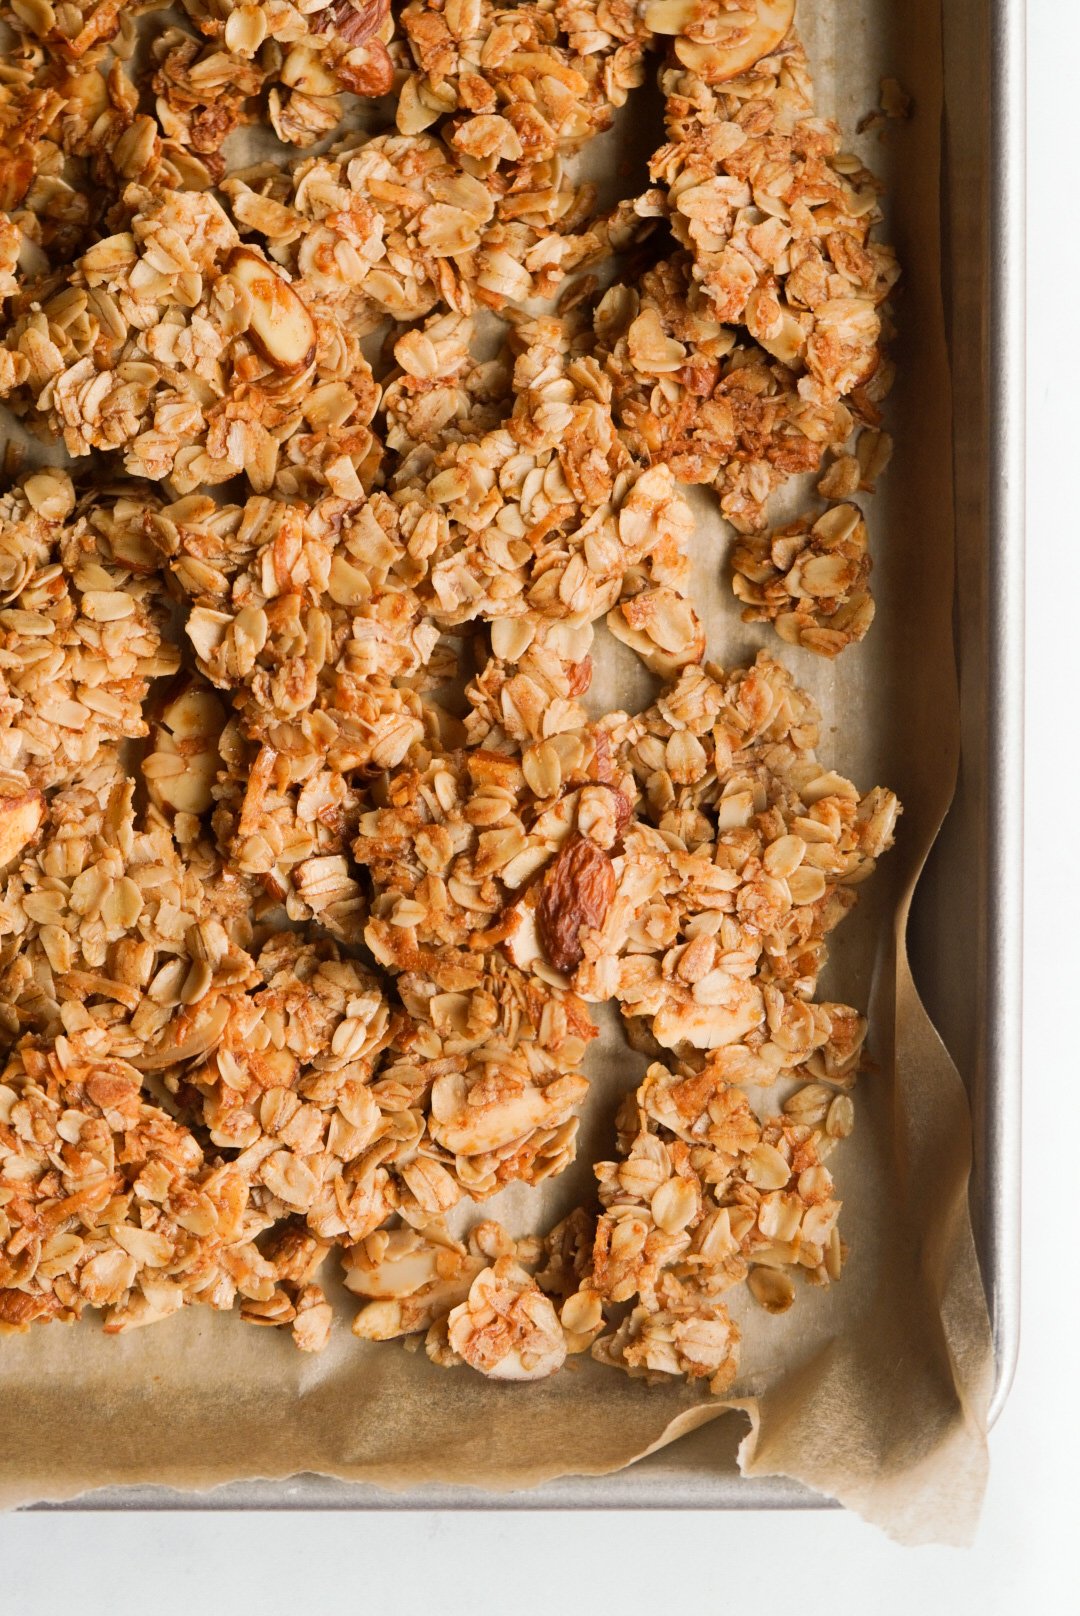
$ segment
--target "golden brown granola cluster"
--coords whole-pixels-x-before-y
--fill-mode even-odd
[[[19,37],[0,81],[0,390],[17,430],[62,452],[65,464],[9,465],[0,526],[0,1331],[99,1309],[116,1333],[201,1301],[322,1348],[333,1321],[318,1275],[333,1251],[362,1304],[353,1331],[366,1340],[423,1334],[430,1358],[500,1378],[539,1379],[580,1351],[637,1375],[732,1381],[740,1334],[723,1298],[737,1284],[773,1313],[792,1304],[795,1275],[834,1280],[844,1257],[827,1154],[849,1131],[866,1026],[856,1009],[816,998],[828,936],[891,841],[899,804],[881,787],[865,793],[818,762],[816,707],[771,655],[729,672],[711,664],[689,577],[694,518],[679,484],[709,484],[738,533],[733,582],[747,621],[773,621],[783,641],[829,656],[863,637],[873,617],[866,524],[854,499],[883,469],[891,251],[876,241],[877,185],[818,112],[788,0],[411,0],[395,18],[384,0],[184,0],[182,24],[146,7],[12,0],[1,13]],[[467,1215],[512,1183],[537,1186],[573,1161],[599,1004],[618,1005],[629,1044],[652,1062],[618,1112],[617,1160],[596,1164],[600,1203],[523,1240]],[[650,74],[658,74],[666,125],[644,192],[607,206],[584,174]],[[639,711],[597,711],[594,658],[636,656],[654,692]],[[809,471],[826,507],[768,531],[769,495]],[[263,126],[280,144],[240,166],[240,137]]]

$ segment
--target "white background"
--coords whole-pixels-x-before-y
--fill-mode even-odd
[[[1077,157],[1075,68],[1080,56],[1080,7],[1072,0],[1029,0],[1029,346],[1027,855],[1023,1344],[1015,1389],[992,1438],[992,1477],[975,1548],[900,1550],[856,1519],[838,1513],[707,1515],[287,1515],[21,1516],[0,1518],[0,1616],[52,1616],[69,1607],[89,1616],[190,1616],[190,1612],[306,1616],[378,1611],[394,1616],[437,1610],[456,1616],[641,1613],[671,1609],[790,1609],[833,1616],[1008,1612],[1080,1613],[1076,1538],[1080,1497],[1074,1455],[1080,1435],[1080,1310],[1077,1284],[1076,1051],[1065,1030],[1075,1012],[1080,955],[1080,841],[1074,816],[1080,791],[1080,659],[1056,649],[1076,645],[1080,548],[1076,506],[1059,492],[1063,473],[1077,473],[1076,280],[1080,230],[1072,183]]]

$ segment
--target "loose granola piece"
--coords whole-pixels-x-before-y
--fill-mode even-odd
[[[862,1018],[846,1007],[811,1000],[825,957],[824,939],[856,900],[855,888],[891,841],[899,807],[893,794],[876,788],[862,797],[851,783],[824,769],[815,756],[817,709],[779,665],[761,653],[753,667],[725,676],[707,667],[687,669],[638,720],[613,715],[605,724],[622,766],[633,772],[642,800],[612,859],[615,891],[598,925],[581,933],[584,959],[572,979],[577,992],[593,1003],[615,997],[628,1017],[642,1017],[659,1046],[681,1052],[716,1050],[733,1080],[768,1083],[799,1066],[848,1081],[857,1069],[865,1028]]]
[[[52,794],[36,840],[25,847],[8,873],[0,903],[0,985],[5,1043],[29,1030],[48,1037],[86,1035],[93,1048],[144,1069],[160,1069],[204,1056],[225,1030],[229,1002],[257,977],[244,947],[250,936],[251,892],[242,880],[219,866],[191,834],[181,843],[156,809],[140,815],[134,807],[134,783],[109,750],[77,782]]]
[[[886,469],[892,456],[893,442],[889,434],[869,426],[859,434],[855,447],[855,456],[859,470],[859,489],[872,494],[876,488],[876,480]]]
[[[615,1330],[596,1339],[593,1356],[635,1374],[708,1377],[714,1394],[725,1391],[737,1372],[739,1333],[720,1297],[744,1281],[766,1311],[783,1312],[796,1298],[792,1275],[800,1271],[817,1284],[838,1278],[844,1250],[836,1227],[840,1206],[824,1161],[837,1137],[812,1119],[809,1107],[758,1120],[745,1094],[726,1079],[722,1061],[712,1056],[701,1070],[654,1064],[620,1116],[620,1159],[596,1164],[600,1203],[590,1261],[581,1268],[579,1289],[564,1307],[564,1316],[593,1316],[598,1303],[606,1317],[628,1300],[636,1304]]]
[[[124,29],[132,37],[134,18],[160,7],[161,0],[137,0],[132,4],[125,4],[120,0],[66,0],[55,6],[48,0],[5,0],[0,12],[5,23],[28,38],[36,41],[62,62],[74,64],[101,45],[109,43]]]
[[[510,191],[520,193],[523,205],[537,205],[529,194],[559,181],[554,159],[574,151],[611,124],[613,109],[624,104],[629,91],[643,82],[643,38],[593,40],[579,53],[582,42],[563,31],[580,26],[573,9],[527,0],[500,8],[485,0],[465,5],[444,5],[435,0],[413,0],[402,12],[402,26],[417,68],[401,86],[397,116],[399,130],[413,135],[447,117],[443,135],[479,175],[502,178]]]
[[[351,332],[364,333],[386,319],[409,322],[441,309],[468,315],[478,303],[496,310],[553,292],[567,273],[603,248],[599,237],[584,227],[589,197],[575,201],[564,185],[504,194],[436,135],[399,133],[355,139],[325,156],[300,162],[289,172],[268,164],[225,181],[233,215],[242,229],[262,234],[275,257],[306,283],[325,308],[335,310]]]
[[[661,76],[668,138],[649,165],[656,188],[642,210],[664,212],[684,251],[660,265],[640,286],[616,285],[605,294],[597,311],[597,335],[614,388],[616,418],[636,455],[671,463],[684,480],[715,484],[724,514],[743,532],[764,527],[764,507],[771,491],[791,473],[816,469],[824,449],[845,443],[856,415],[876,426],[878,404],[890,382],[880,310],[898,275],[892,250],[871,238],[880,217],[876,182],[857,160],[841,152],[836,126],[814,115],[805,55],[789,24],[791,7],[760,3],[739,12],[680,5],[644,7],[645,23],[676,37]]]
[[[672,678],[683,668],[701,662],[706,650],[704,630],[691,603],[679,591],[663,586],[644,590],[630,596],[608,614],[606,623],[614,637],[634,650],[651,671],[664,678]]]
[[[406,972],[396,984],[408,1015],[398,1025],[374,1084],[378,1101],[413,1118],[396,1175],[399,1207],[410,1220],[420,1224],[445,1215],[464,1195],[482,1201],[515,1180],[537,1183],[564,1170],[574,1158],[581,1106],[589,1086],[579,1067],[595,1031],[583,1004],[573,995],[548,986],[495,958],[488,962],[447,948],[433,958],[431,978]]]
[[[218,167],[221,143],[238,123],[262,116],[257,100],[266,89],[265,114],[280,140],[303,147],[331,132],[342,122],[346,103],[383,96],[393,88],[394,70],[388,47],[394,38],[389,0],[319,0],[302,8],[277,0],[184,0],[184,8],[202,39],[174,26],[156,30],[151,40],[157,117],[166,137]],[[115,0],[68,0],[56,7],[47,0],[5,0],[0,15],[27,39],[39,43],[51,68],[69,72],[93,65],[108,45],[126,57],[135,49],[137,16],[161,8],[161,0],[142,0],[134,7]]]
[[[744,538],[732,552],[733,588],[736,598],[744,603],[744,622],[773,622],[781,639],[830,658],[865,636],[875,613],[868,581],[871,566],[865,522],[857,506],[842,502],[815,519],[809,514],[766,535]]]
[[[888,434],[873,427],[867,427],[861,431],[853,447],[846,446],[834,452],[835,456],[816,485],[817,491],[823,498],[831,501],[844,499],[859,491],[870,493],[875,491],[877,478],[884,472],[891,458],[892,441]]]
[[[100,510],[94,503],[78,505],[70,479],[60,470],[45,469],[28,476],[0,500],[0,763],[4,769],[24,771],[41,790],[72,779],[110,742],[147,734],[141,706],[153,679],[175,672],[180,662],[175,647],[166,642],[161,584],[145,561],[136,530],[141,508],[136,497],[124,496]]]
[[[270,747],[245,744],[234,721],[223,730],[220,744],[227,771],[212,788],[215,801],[212,823],[218,846],[228,866],[255,882],[266,895],[266,904],[284,903],[287,918],[295,924],[315,920],[322,929],[348,943],[360,942],[367,917],[367,903],[345,853],[361,806],[361,796],[342,774],[321,766],[294,784],[286,767],[283,781],[278,781],[277,756]]]
[[[468,693],[476,715],[469,723],[470,741],[488,744],[498,731],[517,741],[540,738],[583,723],[583,712],[573,701],[589,687],[591,637],[580,630],[629,596],[639,616],[662,623],[657,635],[680,663],[703,655],[704,641],[693,610],[683,598],[688,580],[686,545],[693,519],[666,466],[641,471],[622,445],[610,412],[611,389],[592,357],[579,351],[581,334],[572,319],[524,321],[515,334],[514,403],[505,424],[491,431],[464,432],[458,411],[430,430],[393,474],[392,489],[405,519],[432,549],[430,613],[448,628],[481,617],[495,621],[493,656]],[[398,343],[403,364],[440,374],[439,348],[450,347],[449,368],[455,379],[462,365],[460,328],[450,336],[441,320],[431,355],[419,341]],[[646,646],[658,652],[656,641],[643,636]],[[395,415],[402,408],[391,388]]]
[[[105,1329],[112,1333],[165,1318],[189,1301],[229,1309],[236,1294],[256,1298],[272,1290],[272,1271],[253,1242],[266,1224],[251,1204],[244,1174],[234,1164],[206,1158],[192,1133],[142,1096],[139,1072],[121,1061],[96,1056],[92,1047],[62,1037],[51,1044],[25,1043],[6,1065],[0,1086],[0,1174],[7,1190],[0,1220],[0,1331],[22,1331],[35,1321],[77,1319],[87,1307],[106,1309]]]
[[[440,627],[425,615],[426,602],[414,587],[423,581],[427,550],[415,541],[415,526],[384,493],[365,499],[358,486],[353,497],[328,496],[311,505],[254,497],[241,506],[219,506],[197,495],[158,510],[149,524],[150,536],[180,588],[193,599],[185,630],[203,672],[221,691],[232,691],[235,719],[244,737],[263,748],[252,767],[243,766],[246,828],[256,829],[265,791],[308,781],[325,765],[337,777],[336,798],[349,793],[343,774],[396,766],[423,733],[422,703],[405,681],[425,670],[439,642]]]
[[[441,1226],[433,1224],[416,1231],[397,1229],[379,1231],[345,1253],[348,1287],[368,1299],[353,1323],[353,1333],[364,1339],[384,1340],[425,1331],[425,1350],[432,1361],[447,1369],[467,1362],[498,1378],[533,1378],[520,1373],[526,1365],[514,1355],[514,1336],[526,1330],[536,1350],[535,1327],[543,1325],[545,1373],[553,1373],[561,1361],[556,1326],[561,1327],[563,1355],[586,1351],[604,1326],[599,1298],[575,1293],[577,1278],[588,1264],[593,1224],[580,1209],[542,1240],[530,1236],[515,1242],[499,1224],[489,1221],[472,1226],[465,1243],[453,1240]],[[501,1290],[501,1304],[495,1304],[504,1323],[496,1326],[479,1303],[494,1286]],[[483,1312],[487,1326],[485,1345],[474,1336]],[[472,1351],[461,1352],[467,1329]],[[530,1279],[530,1271],[540,1263],[545,1266]],[[555,1302],[562,1298],[562,1311],[556,1317]],[[584,1265],[569,1272],[568,1262]]]
[[[299,6],[280,0],[183,0],[184,9],[208,42],[190,73],[199,86],[243,84],[246,73],[254,77],[254,93],[268,85],[267,114],[274,132],[284,142],[305,148],[338,128],[348,105],[356,97],[367,100],[384,96],[394,87],[394,68],[389,49],[395,34],[388,0],[319,0]]]
[[[282,447],[293,439],[316,479],[333,477],[332,466],[351,463],[351,482],[374,448],[369,428],[379,395],[358,347],[332,318],[312,305],[313,294],[270,265],[252,274],[253,249],[243,249],[241,276],[232,272],[240,244],[236,229],[212,196],[191,192],[153,193],[133,186],[126,194],[132,228],[98,242],[79,259],[59,292],[49,287],[10,328],[5,341],[19,381],[11,402],[36,425],[58,433],[73,457],[99,449],[120,449],[129,474],[168,481],[178,494],[244,474],[256,491],[272,487]],[[286,363],[266,360],[268,311],[263,292],[290,312],[272,342],[289,340]],[[308,325],[316,336],[308,357]]]
[[[889,121],[906,121],[912,115],[913,103],[911,95],[898,80],[892,77],[883,77],[879,84],[879,99],[876,107],[861,117],[856,126],[856,132],[862,134],[874,129],[880,129]]]
[[[149,537],[178,585],[193,601],[185,629],[202,671],[231,702],[232,716],[219,737],[222,770],[213,786],[215,831],[224,854],[241,872],[260,878],[269,894],[284,900],[294,922],[313,918],[342,938],[359,941],[367,910],[345,856],[361,802],[352,776],[396,767],[424,734],[424,707],[411,682],[431,664],[440,637],[412,583],[422,581],[426,549],[413,543],[415,529],[384,494],[365,499],[328,497],[311,506],[257,497],[240,506],[218,506],[204,496],[192,496],[156,511],[148,523]],[[173,765],[158,757],[153,768],[171,771]]]
[[[469,1365],[490,1378],[525,1381],[544,1378],[559,1370],[566,1358],[566,1347],[560,1322],[551,1303],[525,1269],[507,1256],[481,1271],[472,1282],[467,1299],[450,1312],[446,1326],[449,1348]]]
[[[241,228],[263,233],[279,255],[283,251],[317,298],[352,330],[370,329],[386,316],[409,321],[430,312],[439,302],[468,313],[468,266],[495,208],[485,186],[463,174],[437,139],[386,135],[359,141],[336,157],[324,156],[300,164],[290,176],[277,171],[240,176],[226,183],[233,214]]]
[[[395,971],[423,971],[452,990],[457,974],[470,984],[483,966],[485,953],[505,941],[508,954],[523,966],[535,959],[522,934],[536,919],[519,904],[532,879],[547,867],[574,834],[610,846],[626,821],[628,802],[604,736],[587,731],[563,733],[527,749],[520,758],[482,748],[453,753],[420,753],[411,768],[398,770],[385,804],[362,813],[353,850],[356,861],[368,871],[374,894],[365,941],[379,963]]]
[[[414,1023],[410,1037],[423,1062],[404,1044],[399,1062],[403,1081],[423,1091],[433,1079],[427,1135],[456,1186],[480,1199],[515,1177],[537,1182],[571,1161],[577,1132],[577,1110],[587,1088],[578,1068],[594,1030],[583,1005],[542,959],[534,911],[516,902],[518,890],[575,834],[597,849],[614,846],[629,807],[607,753],[585,735],[566,734],[526,753],[524,760],[479,749],[460,754],[436,754],[423,766],[396,772],[390,803],[361,815],[353,854],[370,875],[375,890],[364,940],[379,964],[399,975],[398,989]],[[487,952],[502,942],[510,964]],[[453,1067],[439,1066],[453,1054]]]
[[[582,698],[591,684],[593,633],[591,624],[529,616],[493,622],[491,637],[493,653],[464,691],[471,710],[464,723],[468,744],[495,749],[526,747],[584,730],[589,720]]]
[[[422,700],[406,681],[425,669],[438,645],[438,626],[427,620],[408,579],[416,572],[409,533],[390,501],[380,494],[370,501],[329,498],[312,507],[254,498],[239,508],[192,496],[157,512],[149,532],[179,585],[194,601],[185,629],[203,672],[231,702],[233,713],[218,742],[223,767],[213,787],[213,826],[222,852],[237,870],[258,878],[268,895],[282,899],[292,921],[313,920],[348,941],[359,941],[368,911],[346,855],[361,803],[351,772],[394,768],[425,732]]]
[[[880,218],[877,182],[858,160],[841,152],[837,126],[812,114],[804,53],[793,33],[771,55],[735,81],[712,84],[709,66],[715,47],[681,37],[674,49],[680,61],[661,74],[669,142],[652,158],[652,177],[669,185],[672,230],[693,255],[693,274],[718,320],[744,324],[752,337],[801,374],[805,371],[826,397],[841,397],[869,383],[881,363],[881,323],[877,310],[896,280],[894,252],[870,237]]]
[[[150,43],[154,69],[151,81],[157,122],[169,144],[191,163],[196,173],[201,168],[209,179],[222,179],[226,164],[223,145],[234,131],[254,118],[253,104],[267,77],[256,61],[199,40],[184,29],[173,27],[158,32]]]
[[[186,1067],[177,1092],[190,1103],[199,1096],[199,1115],[218,1149],[239,1151],[237,1159],[252,1185],[262,1188],[262,1202],[275,1217],[299,1217],[316,1240],[330,1242],[347,1232],[355,1239],[384,1220],[394,1204],[390,1195],[370,1195],[375,1170],[403,1147],[398,1115],[383,1113],[370,1087],[380,1053],[390,1044],[395,1028],[378,978],[355,962],[342,958],[333,943],[310,944],[287,932],[264,946],[256,963],[266,985],[232,999],[222,1034],[205,1061]]]
[[[740,1332],[723,1303],[714,1302],[680,1310],[634,1307],[611,1336],[601,1336],[592,1347],[593,1357],[600,1362],[654,1382],[677,1375],[692,1381],[708,1377],[710,1392],[719,1396],[729,1388],[738,1371]]]
[[[789,476],[817,469],[825,449],[843,444],[852,433],[852,414],[842,401],[799,379],[786,361],[717,319],[692,278],[692,259],[678,253],[644,276],[639,287],[613,286],[596,309],[596,331],[605,377],[611,382],[614,418],[632,454],[650,463],[669,465],[680,481],[714,485],[722,513],[741,532],[763,527],[767,499]]]
[[[357,1244],[346,1248],[343,1257],[346,1288],[366,1300],[352,1324],[353,1334],[365,1340],[387,1340],[427,1330],[437,1321],[445,1319],[451,1309],[466,1301],[473,1281],[490,1261],[471,1236],[469,1246],[452,1238],[439,1224],[416,1230],[406,1227],[375,1231]]]
[[[315,1284],[303,1287],[297,1294],[294,1303],[295,1314],[290,1323],[293,1340],[299,1350],[310,1352],[321,1352],[328,1343],[333,1319],[332,1307],[321,1288]],[[248,1316],[242,1310],[242,1317]]]
[[[204,189],[212,183],[210,168],[224,164],[212,143],[176,140],[174,126],[145,109],[133,71],[136,20],[129,7],[120,12],[120,32],[107,43],[98,42],[77,58],[71,58],[54,36],[7,53],[0,89],[0,133],[4,154],[0,167],[0,207],[12,216],[6,228],[18,236],[20,274],[6,291],[38,290],[45,269],[67,273],[72,262],[96,240],[128,222],[122,196],[129,181],[154,190]],[[51,8],[19,4],[13,9],[24,15],[17,25],[32,31],[33,19],[51,15]],[[70,25],[79,14],[74,4],[63,7],[63,23]],[[153,41],[155,50],[173,34],[173,29]]]
[[[507,349],[482,362],[473,356],[474,322],[471,317],[453,312],[432,316],[397,339],[392,350],[397,367],[383,383],[381,418],[386,451],[395,456],[395,468],[403,482],[406,467],[419,471],[430,463],[431,455],[453,443],[474,442],[502,427],[513,406],[512,387],[513,361]]]

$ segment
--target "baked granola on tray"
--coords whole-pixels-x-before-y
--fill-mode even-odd
[[[691,484],[707,485],[732,528],[732,610],[800,649],[835,658],[871,628],[870,547],[863,504],[889,457],[881,421],[895,256],[877,237],[878,184],[818,111],[790,0],[447,0],[142,4],[4,0],[9,43],[0,80],[0,384],[10,435],[0,516],[0,1330],[101,1312],[117,1333],[199,1302],[289,1330],[305,1352],[325,1346],[334,1317],[321,1282],[335,1270],[361,1302],[352,1330],[362,1340],[422,1339],[430,1359],[503,1379],[541,1379],[579,1352],[638,1376],[733,1382],[741,1337],[724,1299],[739,1285],[768,1313],[839,1277],[846,1252],[829,1156],[850,1133],[867,1025],[858,1010],[817,997],[827,939],[892,841],[899,803],[884,787],[862,791],[817,758],[819,714],[771,646],[746,667],[717,667],[693,598]],[[538,1186],[575,1160],[599,1005],[617,1006],[632,1065],[593,1203],[516,1239],[491,1217],[506,1186]],[[620,131],[642,97],[662,108],[643,190],[615,199],[584,174],[617,167]],[[639,711],[604,711],[590,686],[614,639],[642,662],[653,691]],[[780,522],[770,497],[808,473],[807,509]]]

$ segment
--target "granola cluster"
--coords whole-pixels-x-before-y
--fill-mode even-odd
[[[817,110],[790,0],[412,0],[393,16],[385,0],[183,0],[181,20],[153,5],[9,0],[0,12],[18,37],[0,82],[0,394],[19,429],[63,451],[65,466],[8,462],[0,541],[0,1332],[99,1310],[117,1333],[201,1302],[323,1348],[334,1317],[319,1277],[332,1255],[358,1299],[357,1338],[422,1337],[429,1358],[501,1379],[538,1380],[580,1352],[634,1375],[730,1385],[738,1367],[737,1287],[774,1314],[793,1304],[797,1279],[836,1280],[845,1254],[828,1154],[849,1132],[867,1025],[856,1009],[817,997],[828,937],[891,842],[900,805],[887,789],[860,790],[817,760],[818,710],[772,655],[730,671],[710,663],[689,570],[694,518],[681,484],[709,484],[739,537],[731,558],[736,598],[786,643],[830,657],[864,637],[873,615],[863,493],[884,469],[892,251],[877,240],[878,185]],[[539,1186],[574,1160],[600,1005],[618,1007],[628,1045],[651,1063],[618,1108],[616,1159],[595,1164],[599,1199],[548,1231],[514,1239],[483,1207],[508,1185]],[[666,121],[644,191],[609,204],[583,175],[656,74]],[[599,711],[592,679],[597,654],[636,657],[654,689],[640,711]],[[769,496],[797,473],[814,473],[823,508],[770,528]],[[241,168],[231,137],[260,124],[279,145]]]
[[[749,535],[736,545],[732,553],[733,585],[736,597],[745,603],[744,622],[773,621],[782,640],[830,657],[864,637],[874,617],[874,604],[867,585],[870,567],[866,524],[858,507],[846,502],[830,508],[814,522],[805,516],[766,535]]]

